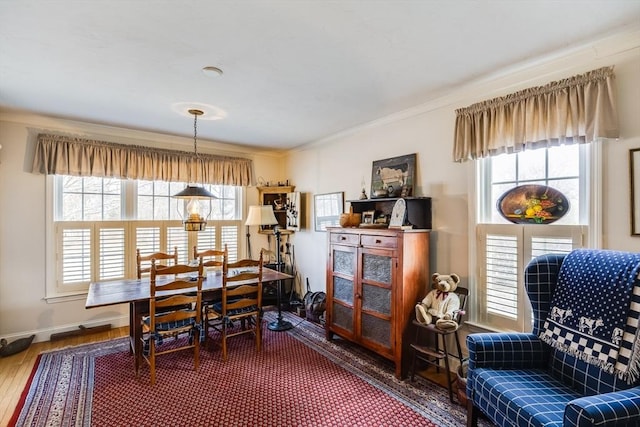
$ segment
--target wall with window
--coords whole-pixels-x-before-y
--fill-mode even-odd
[[[327,252],[326,233],[313,231],[313,194],[344,191],[346,200],[359,198],[363,183],[369,194],[372,161],[417,152],[417,170],[415,194],[433,197],[433,227],[430,261],[431,272],[458,273],[473,292],[475,275],[471,266],[475,253],[471,249],[475,239],[475,167],[473,162],[458,164],[452,162],[452,143],[456,108],[609,65],[614,65],[617,78],[621,141],[603,143],[601,164],[603,175],[602,205],[595,207],[602,211],[602,245],[607,248],[640,251],[640,238],[630,236],[630,210],[628,150],[640,146],[640,35],[637,31],[598,40],[583,48],[549,55],[525,65],[495,72],[487,78],[462,87],[454,87],[432,102],[395,114],[292,151],[284,159],[277,154],[249,152],[241,148],[222,144],[203,144],[202,151],[215,150],[237,155],[250,154],[254,160],[256,176],[272,181],[289,179],[303,195],[303,230],[292,235],[296,264],[303,284],[307,277],[313,290],[325,288],[325,272]],[[99,139],[148,145],[156,143],[165,148],[191,149],[192,140],[128,130],[2,112],[0,116],[0,229],[0,336],[10,339],[37,332],[39,340],[48,339],[50,333],[103,323],[126,324],[127,306],[85,310],[83,297],[56,303],[45,302],[46,267],[45,248],[51,244],[46,234],[46,177],[31,174],[32,151],[36,133],[43,130],[64,132]],[[252,232],[252,248],[266,247],[266,236]],[[246,205],[257,203],[257,190],[249,188],[246,192]]]
[[[39,341],[48,340],[51,333],[76,329],[80,324],[87,326],[109,323],[115,326],[127,325],[128,306],[117,306],[88,310],[84,308],[86,296],[82,294],[63,298],[47,299],[47,284],[50,292],[56,293],[53,260],[47,259],[47,247],[54,243],[55,230],[48,230],[47,223],[53,219],[52,197],[53,177],[32,174],[33,148],[37,134],[44,131],[50,133],[57,132],[106,141],[137,144],[189,151],[193,149],[193,139],[172,137],[156,134],[5,112],[0,114],[0,218],[0,337],[10,340],[34,333]],[[282,156],[276,153],[259,153],[243,148],[203,141],[199,146],[199,151],[206,153],[216,153],[253,158],[256,176],[263,176],[275,180],[284,180]],[[249,188],[244,191],[246,198],[241,207],[244,212],[248,205],[257,203],[257,189]],[[253,236],[255,247],[266,246],[266,236]],[[245,238],[241,236],[239,251],[244,254]]]
[[[312,219],[312,194],[344,191],[346,200],[359,198],[363,180],[368,195],[370,190],[372,161],[413,153],[417,153],[417,183],[414,194],[433,197],[433,226],[429,272],[454,273],[461,275],[463,285],[471,288],[472,297],[475,291],[476,269],[475,251],[477,210],[475,206],[476,162],[456,163],[452,162],[453,136],[456,109],[478,102],[568,77],[608,65],[615,65],[621,140],[602,142],[599,165],[602,169],[603,185],[600,205],[591,207],[599,211],[602,218],[601,242],[603,247],[622,250],[640,251],[640,238],[630,236],[630,191],[628,161],[629,149],[640,147],[640,34],[636,31],[596,41],[581,49],[551,54],[530,63],[504,70],[496,70],[491,76],[469,85],[454,88],[432,102],[373,122],[291,152],[288,161],[289,176],[300,191],[309,192],[306,213]],[[295,234],[296,258],[302,278],[308,277],[315,290],[324,288],[327,253],[326,234],[307,229]],[[438,72],[436,63],[432,72]]]

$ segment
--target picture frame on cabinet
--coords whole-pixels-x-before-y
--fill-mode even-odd
[[[370,225],[374,223],[375,217],[375,210],[371,210],[369,211],[364,211],[362,214],[362,224],[366,224]]]
[[[400,197],[402,195],[405,197],[411,196],[411,192],[414,186],[416,163],[416,154],[405,155],[387,159],[374,161],[372,169],[372,174],[370,198]]]
[[[639,148],[629,150],[630,174],[630,179],[631,213],[631,236],[640,236],[640,148]]]

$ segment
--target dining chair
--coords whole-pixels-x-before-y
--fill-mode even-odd
[[[148,331],[142,335],[142,354],[136,354],[136,377],[139,377],[139,369],[141,360],[146,361],[150,369],[151,386],[156,383],[156,357],[161,355],[175,352],[180,350],[193,349],[195,371],[199,369],[199,353],[201,337],[203,266],[201,262],[196,266],[178,264],[160,269],[156,267],[155,260],[152,260],[150,270],[150,288],[149,315],[143,319],[143,325],[148,326]],[[159,274],[165,275],[175,275],[174,280],[158,282]],[[174,337],[176,341],[165,342],[164,339]],[[181,338],[184,334],[188,337]]]
[[[203,267],[219,267],[221,271],[227,256],[227,246],[226,243],[223,250],[210,249],[198,251],[197,245],[193,247],[193,259],[196,260],[203,258]]]
[[[166,266],[167,266],[166,261],[172,260],[172,265],[178,265],[178,250],[176,245],[173,253],[163,252],[157,252],[146,255],[141,255],[139,247],[136,251],[137,278],[141,279],[142,275],[150,272],[151,262],[154,261],[163,261],[163,263],[157,264],[155,265],[158,270]],[[145,266],[143,268],[143,262]]]
[[[227,340],[232,337],[247,334],[254,334],[256,351],[261,352],[262,336],[262,279],[263,261],[261,252],[259,260],[244,259],[232,263],[226,262],[223,268],[221,301],[205,307],[205,336],[208,341],[212,339],[209,334],[211,327],[219,332],[222,346],[222,358],[226,362],[228,349]]]

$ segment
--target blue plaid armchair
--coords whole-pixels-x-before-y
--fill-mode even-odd
[[[640,308],[640,253],[633,253],[599,250],[576,250],[567,255],[543,255],[531,261],[525,271],[525,287],[533,308],[534,324],[532,333],[482,333],[468,335],[469,365],[467,383],[467,426],[476,426],[479,410],[498,426],[640,426],[640,342],[637,331]]]

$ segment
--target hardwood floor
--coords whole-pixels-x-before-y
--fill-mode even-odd
[[[20,353],[0,359],[0,426],[7,425],[12,416],[18,401],[32,371],[38,355],[43,352],[61,348],[94,342],[104,341],[124,336],[128,336],[128,327],[121,327],[102,332],[75,337],[66,338],[61,340],[41,342],[32,344],[28,349]]]

